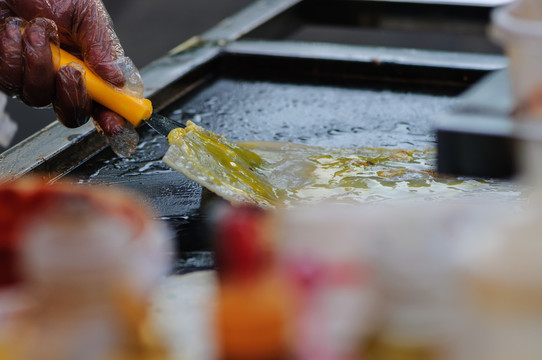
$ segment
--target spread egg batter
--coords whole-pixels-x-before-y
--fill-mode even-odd
[[[417,198],[430,200],[483,192],[502,193],[514,196],[518,194],[508,186],[499,181],[439,176],[435,172],[435,149],[416,150],[383,148],[327,148],[287,143],[265,142],[232,142],[191,122],[187,122],[186,128],[179,128],[172,131],[168,138],[170,146],[163,160],[171,167],[222,197],[234,203],[249,203],[264,207],[286,207],[313,202],[330,201],[342,203],[354,203]]]

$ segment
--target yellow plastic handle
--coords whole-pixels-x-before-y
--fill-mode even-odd
[[[56,46],[57,45],[51,44],[51,48],[53,55],[53,60],[56,71],[62,66],[72,63],[76,63],[84,68],[85,72],[86,86],[88,92],[93,100],[117,113],[123,117],[136,127],[140,125],[143,120],[149,119],[152,113],[153,109],[151,101],[144,98],[140,98],[124,93],[119,89],[110,84],[97,75],[85,65],[83,61]]]

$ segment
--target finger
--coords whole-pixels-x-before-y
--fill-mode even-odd
[[[23,36],[23,48],[24,66],[22,96],[22,100],[30,106],[38,107],[42,107],[51,103],[53,99],[55,91],[55,74],[50,45],[51,38],[54,36],[55,28],[54,23],[48,19],[38,18],[29,23],[26,27]]]
[[[56,75],[56,94],[53,102],[53,106],[60,122],[70,128],[78,127],[84,124],[89,120],[92,108],[92,102],[86,88],[86,84],[84,76],[84,70],[78,65],[74,64],[70,64],[60,68]]]
[[[112,27],[110,18],[101,1],[95,1],[91,3],[79,2],[75,5],[73,24],[75,29],[77,29],[75,36],[80,47],[83,58],[94,71],[100,76],[112,84],[119,87],[123,87],[125,83],[125,76],[121,64],[124,54],[117,37]]]
[[[0,30],[0,89],[10,96],[20,95],[23,79],[23,61],[22,54],[23,48],[21,30],[21,26],[23,26],[23,21],[18,18],[9,18]]]
[[[139,134],[132,125],[117,114],[110,110],[100,105],[96,104],[92,114],[95,121],[97,129],[107,136],[107,141],[117,156],[124,157],[130,156],[136,149],[139,142]]]
[[[4,2],[4,6],[11,10],[13,14],[28,21],[41,17],[53,20],[58,28],[58,34],[61,40],[61,43],[69,48],[75,48],[75,43],[71,36],[73,28],[72,20],[76,1],[70,0],[56,0],[52,1],[36,0],[0,0],[0,4]],[[86,1],[78,1],[83,3]]]
[[[99,128],[105,135],[110,136],[116,135],[120,134],[123,130],[126,124],[126,120],[116,113],[96,103],[94,103],[92,114],[93,119],[97,122]]]

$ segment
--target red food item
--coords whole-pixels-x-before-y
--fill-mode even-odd
[[[256,359],[289,359],[291,345],[288,334],[292,317],[290,293],[283,278],[273,267],[273,259],[271,245],[270,223],[267,214],[258,207],[231,207],[217,225],[217,247],[216,251],[218,270],[220,281],[216,299],[215,326],[218,349],[218,358],[223,359],[249,360]]]
[[[252,277],[260,272],[266,266],[268,255],[266,249],[266,245],[263,239],[264,235],[264,228],[263,224],[264,214],[262,210],[254,207],[240,207],[238,208],[231,208],[223,219],[219,223],[217,229],[217,263],[220,275],[247,279]]]
[[[144,208],[135,206],[132,198],[122,192],[104,189],[90,189],[63,182],[56,183],[51,185],[37,179],[29,179],[0,185],[0,287],[13,285],[19,283],[23,280],[20,268],[19,250],[25,229],[31,221],[41,215],[53,212],[64,203],[74,203],[77,199],[89,204],[104,214],[109,214],[113,217],[126,221],[134,230],[135,236],[143,231],[143,225],[150,216]]]
[[[21,281],[21,277],[18,262],[19,222],[21,218],[20,214],[24,213],[27,207],[28,199],[28,194],[15,188],[14,186],[9,185],[5,185],[0,188],[0,287],[16,284]]]

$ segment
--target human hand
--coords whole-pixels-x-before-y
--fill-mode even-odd
[[[57,43],[64,49],[84,61],[95,73],[114,86],[124,89],[132,95],[141,96],[143,88],[141,77],[130,59],[126,57],[117,37],[112,28],[110,19],[101,0],[0,0],[0,83],[0,89],[9,95],[18,97],[27,104],[34,107],[44,107],[52,104],[60,122],[69,127],[77,127],[86,123],[91,116],[95,120],[98,130],[112,138],[121,137],[121,141],[128,140],[137,143],[137,134],[121,116],[93,102],[87,92],[83,72],[80,66],[73,64],[63,66],[55,73],[50,42]]]

